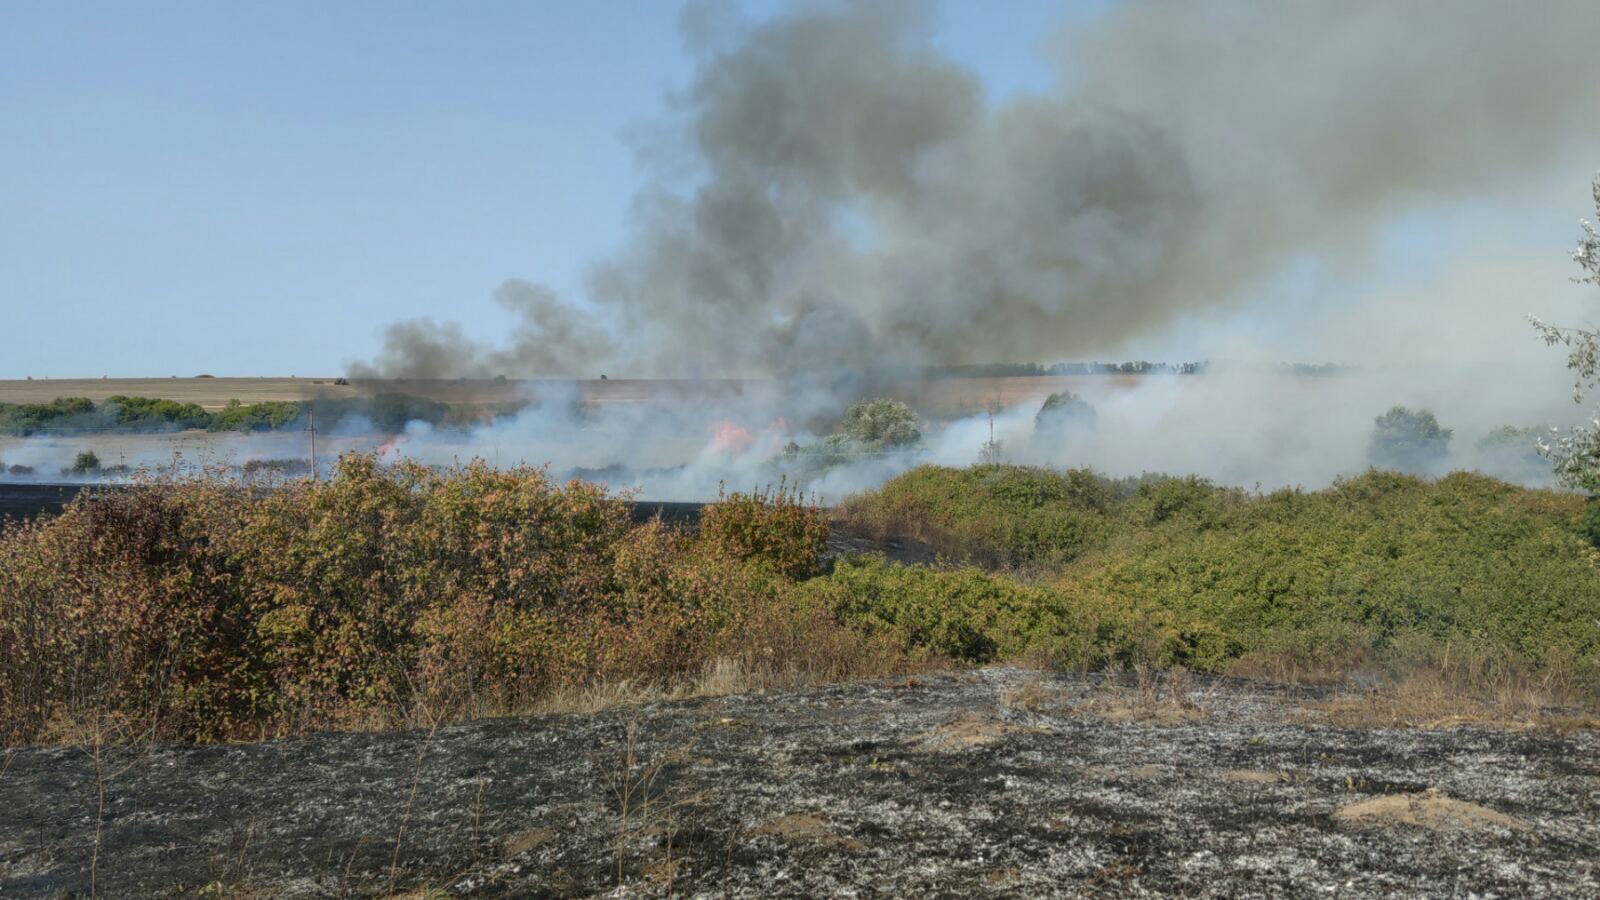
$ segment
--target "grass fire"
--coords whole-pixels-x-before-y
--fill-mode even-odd
[[[1010,6],[894,0],[422,7],[64,9],[27,0],[8,13],[6,170],[20,174],[0,231],[0,723],[0,897],[1600,896],[1600,407],[1600,233],[1600,174],[1600,14],[1585,0],[1554,0],[1534,14],[1496,3],[1020,2]]]

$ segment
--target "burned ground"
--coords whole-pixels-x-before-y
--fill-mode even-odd
[[[667,895],[927,895],[1252,896],[1374,895],[1584,896],[1600,890],[1600,735],[1457,727],[1440,730],[1351,729],[1319,723],[1312,692],[1227,681],[1195,679],[1182,692],[1152,692],[1091,677],[988,670],[656,704],[592,713],[488,721],[422,733],[344,733],[249,745],[106,750],[98,766],[84,749],[22,749],[0,766],[0,895],[88,895],[91,867],[102,895],[386,896],[420,889],[473,896]]]

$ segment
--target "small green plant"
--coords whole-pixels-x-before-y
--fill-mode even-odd
[[[91,450],[85,450],[77,454],[71,467],[71,472],[75,474],[90,474],[99,472],[101,468],[101,462],[98,456]]]

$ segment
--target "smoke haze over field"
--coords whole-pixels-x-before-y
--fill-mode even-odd
[[[482,347],[451,326],[413,320],[391,326],[383,353],[356,373],[430,377],[625,372],[638,375],[777,375],[846,366],[947,364],[1102,356],[1195,317],[1224,317],[1257,302],[1270,314],[1274,281],[1312,261],[1328,285],[1360,278],[1394,224],[1409,214],[1517,196],[1546,182],[1552,167],[1571,166],[1581,179],[1600,140],[1600,55],[1594,52],[1600,8],[1584,0],[1542,4],[1538,15],[1495,2],[1198,4],[1132,1],[1065,28],[1049,46],[1059,85],[1049,93],[990,101],[981,82],[934,47],[922,3],[802,4],[770,21],[747,24],[716,5],[693,4],[681,18],[695,77],[637,142],[646,182],[635,199],[632,230],[620,252],[594,265],[584,298],[560,298],[530,283],[509,282],[497,297],[522,323],[509,340]]]
[[[1530,12],[1493,0],[1125,2],[1065,21],[1043,46],[1056,78],[1050,90],[999,97],[937,45],[930,6],[908,0],[800,3],[770,20],[747,22],[723,4],[690,3],[680,21],[693,75],[632,138],[642,180],[618,249],[593,263],[582,296],[561,296],[533,281],[509,280],[493,296],[516,325],[486,341],[445,320],[413,319],[390,324],[377,357],[350,367],[354,378],[446,379],[620,376],[755,379],[714,397],[691,390],[654,404],[585,404],[546,385],[523,412],[463,431],[413,424],[386,451],[438,464],[478,456],[501,465],[523,462],[643,490],[650,499],[698,499],[791,475],[829,501],[921,462],[968,465],[990,436],[991,416],[972,409],[937,414],[921,446],[815,468],[781,454],[784,445],[820,443],[849,402],[884,391],[883,372],[990,362],[1120,359],[1350,362],[1361,368],[1339,377],[1283,377],[1247,365],[1127,384],[1105,379],[1076,387],[1099,412],[1095,430],[1045,438],[1032,431],[1041,396],[987,403],[1006,461],[1096,468],[1111,474],[1194,473],[1245,486],[1316,485],[1365,468],[1372,419],[1394,404],[1428,408],[1457,433],[1444,467],[1476,467],[1526,483],[1547,483],[1549,471],[1474,446],[1494,427],[1570,425],[1578,416],[1559,354],[1542,345],[1523,315],[1578,322],[1597,292],[1571,283],[1566,247],[1600,148],[1600,3],[1553,0]],[[234,441],[236,457],[293,454],[292,439]],[[35,444],[0,452],[41,461],[62,452]],[[351,442],[375,437],[347,425]]]

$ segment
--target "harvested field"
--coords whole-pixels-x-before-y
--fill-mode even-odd
[[[231,398],[246,403],[307,400],[319,396],[362,396],[356,387],[334,385],[334,376],[312,378],[152,378],[0,380],[0,403],[43,403],[62,397],[86,397],[97,402],[118,395],[158,398],[197,404],[209,410],[221,409]]]
[[[1453,728],[1434,730],[1351,729],[1305,720],[1309,691],[1201,679],[1158,701],[1196,709],[1193,716],[1105,716],[1099,711],[1139,701],[1138,691],[1096,678],[990,669],[793,691],[677,701],[592,713],[488,721],[425,733],[331,734],[254,745],[106,750],[98,762],[84,749],[17,750],[0,780],[0,894],[17,897],[87,895],[92,862],[98,891],[107,896],[395,896],[664,896],[670,894],[809,897],[848,894],[984,896],[1593,896],[1600,891],[1600,734]]]
[[[210,410],[221,409],[231,398],[246,402],[311,400],[320,397],[347,398],[366,397],[384,393],[403,393],[452,404],[499,404],[541,396],[565,396],[573,392],[585,404],[695,402],[770,392],[771,381],[648,379],[498,381],[490,380],[358,380],[348,385],[336,385],[334,376],[307,378],[177,378],[0,380],[0,403],[44,403],[60,397],[86,397],[97,402],[116,395],[152,397],[194,403]],[[885,383],[875,386],[874,392],[906,401],[925,415],[962,415],[1043,397],[1054,391],[1133,387],[1140,383],[1143,375],[1093,376],[1067,376],[942,378]]]

